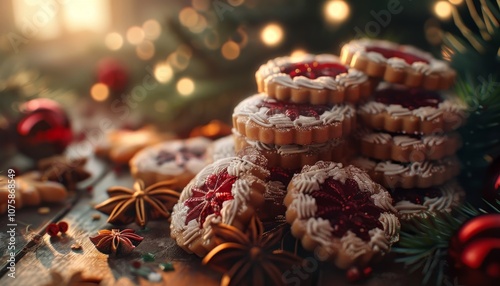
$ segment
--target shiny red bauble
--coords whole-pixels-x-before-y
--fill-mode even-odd
[[[98,63],[97,72],[97,78],[98,82],[105,84],[109,88],[111,92],[118,93],[124,92],[128,86],[129,80],[129,76],[128,71],[121,62],[115,59],[111,58],[107,58],[102,60]]]
[[[52,100],[44,98],[39,98],[28,101],[21,106],[22,115],[16,126],[16,145],[19,151],[25,155],[36,160],[63,153],[72,140],[73,136],[70,121],[66,113],[58,103]]]
[[[478,216],[464,223],[452,240],[450,244],[449,252],[452,264],[451,266],[458,278],[458,282],[463,285],[485,286],[494,285],[500,285],[500,214],[489,214]]]

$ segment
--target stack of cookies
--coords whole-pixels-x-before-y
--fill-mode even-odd
[[[454,131],[465,121],[465,107],[448,91],[454,83],[455,73],[445,62],[435,59],[429,54],[414,47],[400,45],[387,41],[362,39],[351,41],[342,48],[341,57],[343,63],[350,65],[381,81],[376,90],[368,101],[360,105],[357,112],[361,127],[357,133],[360,156],[351,162],[368,172],[373,179],[387,188],[391,193],[401,218],[406,219],[416,216],[424,217],[442,211],[449,211],[460,203],[463,192],[453,178],[458,175],[460,168],[458,160],[454,155],[461,145],[460,137]]]
[[[353,104],[370,96],[374,87],[368,77],[363,73],[340,63],[340,59],[333,55],[305,55],[297,58],[282,57],[271,60],[260,67],[256,74],[259,94],[248,97],[235,107],[233,115],[233,130],[236,152],[250,146],[256,149],[267,158],[269,168],[277,167],[291,171],[298,171],[305,165],[313,165],[319,160],[339,162],[347,162],[349,145],[346,137],[356,128],[356,113]]]

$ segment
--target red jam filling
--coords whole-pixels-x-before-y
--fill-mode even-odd
[[[199,223],[201,229],[208,215],[214,214],[219,217],[223,202],[234,199],[231,190],[233,185],[237,179],[237,177],[228,174],[226,170],[218,174],[213,174],[208,176],[205,182],[202,186],[193,188],[191,197],[188,198],[184,203],[189,209],[185,223],[187,223],[195,218]]]
[[[272,101],[262,100],[257,106],[258,108],[265,107],[269,109],[266,113],[266,115],[271,116],[277,114],[284,114],[293,121],[299,117],[299,116],[314,117],[318,119],[321,114],[330,109],[328,106],[322,105],[299,104],[290,102]]]
[[[317,208],[316,217],[320,217],[324,219],[328,219],[334,230],[332,234],[337,237],[341,237],[349,230],[365,241],[370,241],[370,236],[368,232],[372,229],[377,228],[383,229],[383,226],[379,220],[380,214],[385,211],[372,203],[370,192],[360,191],[357,182],[351,179],[346,179],[344,184],[332,178],[328,178],[322,185],[320,190],[310,193],[316,200]]]
[[[347,73],[348,69],[344,65],[335,63],[321,63],[314,61],[313,62],[292,64],[281,68],[281,72],[290,75],[291,79],[297,76],[302,76],[306,77],[310,79],[315,79],[322,76],[335,77],[340,74]]]
[[[429,63],[428,60],[425,59],[421,57],[408,53],[400,51],[401,50],[389,49],[380,47],[370,46],[371,47],[366,47],[366,52],[375,52],[380,54],[386,58],[388,59],[391,58],[395,57],[403,59],[406,63],[410,64],[410,65],[416,62],[420,62]]]
[[[416,109],[422,107],[437,107],[442,102],[442,98],[438,93],[434,92],[415,89],[395,89],[390,88],[381,90],[375,92],[374,97],[375,101],[383,103],[388,105],[393,104],[400,105],[411,110]]]
[[[437,188],[431,187],[432,188],[420,189],[402,189],[398,188],[390,191],[391,195],[395,202],[405,201],[409,201],[416,204],[423,205],[425,197],[430,198],[434,198],[442,196],[442,192]]]
[[[175,152],[169,152],[162,150],[158,153],[155,159],[158,166],[162,165],[169,162],[175,161],[176,165],[182,168],[187,162],[193,158],[201,158],[204,154],[200,150],[190,149],[184,147]]]

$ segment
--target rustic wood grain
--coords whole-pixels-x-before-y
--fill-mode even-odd
[[[51,280],[50,272],[55,271],[67,277],[78,271],[82,271],[84,276],[101,278],[103,286],[114,285],[219,285],[221,274],[201,265],[200,259],[194,255],[186,254],[170,237],[168,219],[150,222],[144,230],[133,223],[125,227],[135,229],[145,239],[130,256],[118,258],[110,257],[97,251],[88,236],[95,235],[98,230],[116,228],[106,222],[107,216],[96,211],[93,206],[107,198],[106,190],[111,186],[132,186],[133,180],[126,170],[118,172],[104,162],[97,160],[91,160],[95,166],[91,169],[105,176],[92,182],[90,192],[82,192],[75,203],[62,206],[58,211],[45,217],[35,214],[33,209],[19,212],[19,217],[38,227],[32,229],[41,232],[40,228],[50,221],[65,220],[70,226],[68,233],[57,238],[51,238],[47,235],[43,235],[39,243],[31,242],[16,265],[16,280],[4,275],[0,278],[0,285],[31,286],[43,285]],[[384,260],[375,270],[371,278],[356,284],[365,286],[384,285],[406,286],[419,285],[420,278],[416,275],[410,277],[391,257]],[[316,266],[301,270],[301,274],[292,274],[291,286],[298,282],[302,284],[313,281],[313,285],[354,285],[347,282],[344,271],[339,270],[329,264],[318,262]],[[155,261],[142,264],[157,270],[160,262],[174,262],[175,271],[161,272],[163,280],[159,283],[152,283],[141,277],[135,276],[131,269],[131,261],[140,260],[144,253],[152,253],[155,257]],[[72,243],[81,243],[82,250],[71,250]],[[99,220],[93,220],[94,213],[102,216]],[[23,233],[24,245],[29,236]],[[3,235],[4,225],[0,226]],[[102,174],[98,170],[106,170]],[[314,259],[312,253],[310,259]]]

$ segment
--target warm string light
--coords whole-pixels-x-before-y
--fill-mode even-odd
[[[263,28],[261,32],[261,39],[264,44],[271,47],[279,45],[283,40],[284,34],[284,32],[282,26],[276,23],[270,23]]]
[[[185,77],[180,79],[179,80],[176,85],[176,88],[179,93],[180,94],[184,96],[188,96],[192,94],[194,92],[195,88],[195,84],[193,80],[189,78]]]
[[[446,1],[439,1],[435,3],[434,8],[434,12],[438,18],[443,19],[449,19],[452,15],[452,7],[450,3]]]
[[[136,53],[140,60],[148,60],[152,58],[154,56],[155,52],[155,47],[153,43],[151,41],[145,40],[146,41],[142,41],[136,48]]]
[[[155,40],[160,36],[161,32],[161,26],[159,22],[158,21],[154,19],[150,19],[150,20],[145,21],[142,26],[145,36],[146,39],[154,41]]]
[[[101,83],[96,83],[91,87],[90,92],[91,97],[96,101],[105,101],[109,96],[109,90],[107,86],[105,84]]]
[[[145,37],[144,32],[142,28],[137,26],[132,26],[127,30],[126,37],[128,42],[133,45],[137,45],[141,43],[144,39]]]
[[[308,53],[303,49],[295,49],[290,55],[291,58],[293,59],[302,57]]]
[[[344,21],[345,20],[346,20],[350,13],[350,8],[348,4],[344,1],[335,0],[331,0],[327,2],[326,2],[324,6],[324,11],[323,9],[325,19],[328,23],[333,24],[339,23]]]
[[[224,58],[228,60],[233,60],[239,57],[240,53],[240,48],[238,44],[233,41],[229,41],[225,43],[224,43],[221,49],[221,52]]]
[[[448,0],[451,4],[455,5],[459,5],[464,1],[462,0]]]
[[[113,32],[107,35],[105,39],[105,44],[107,48],[113,51],[119,50],[123,45],[123,38],[119,33]]]
[[[154,75],[157,81],[161,83],[166,83],[170,82],[172,78],[174,73],[172,67],[167,63],[160,63],[155,66],[154,71]]]

